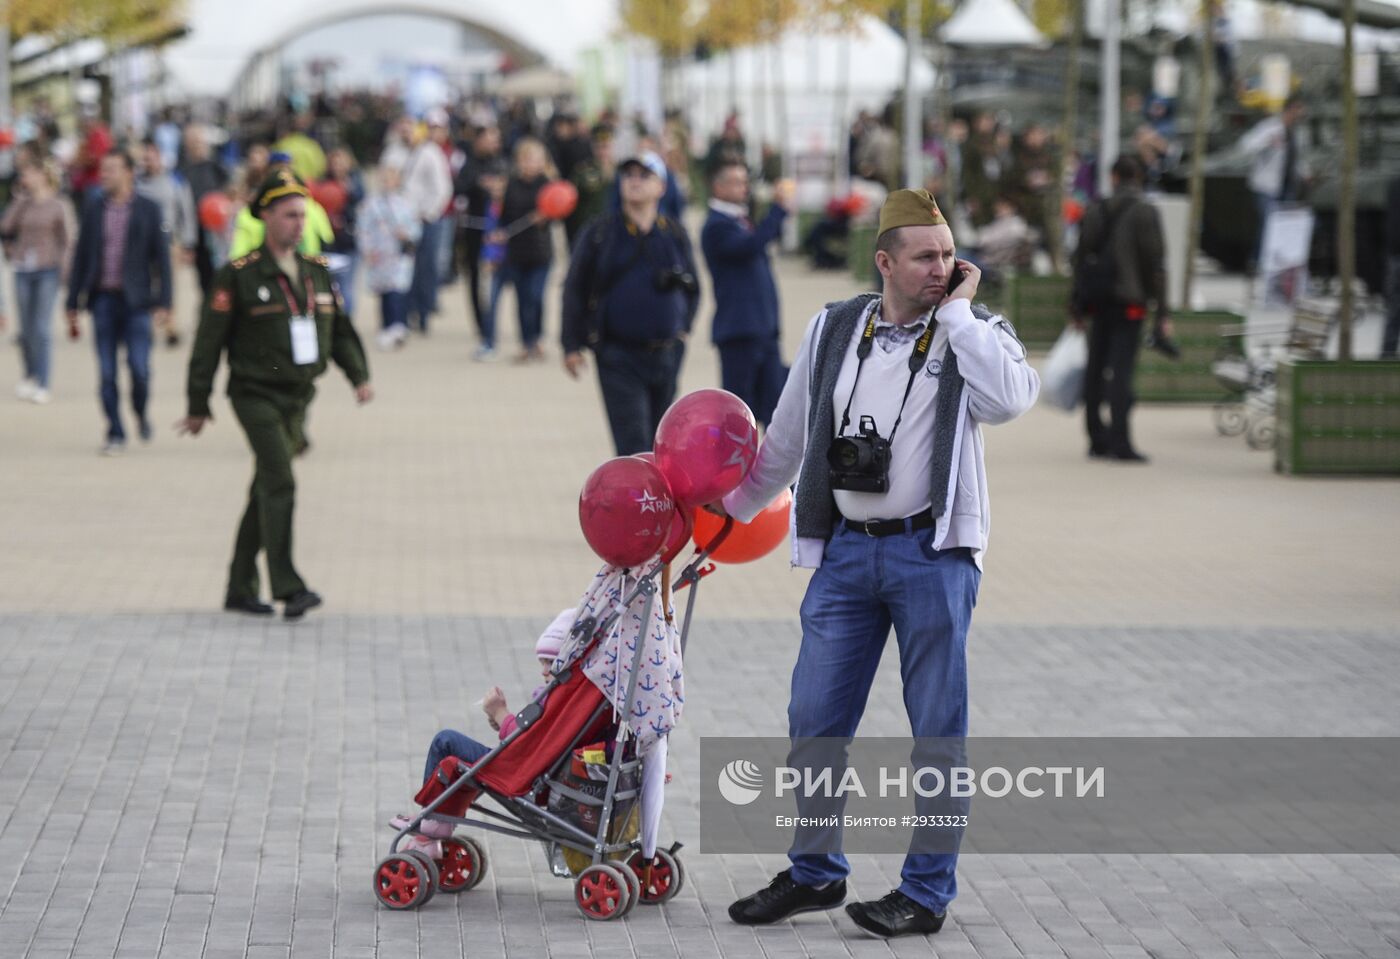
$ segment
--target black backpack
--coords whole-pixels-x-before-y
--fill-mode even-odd
[[[1086,251],[1080,263],[1076,285],[1076,300],[1083,307],[1109,305],[1117,302],[1117,282],[1118,278],[1117,253],[1113,245],[1114,229],[1120,217],[1135,205],[1133,201],[1129,201],[1107,216],[1102,234],[1096,247]],[[1108,208],[1106,201],[1103,208],[1106,212]]]

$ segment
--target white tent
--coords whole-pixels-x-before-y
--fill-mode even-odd
[[[903,90],[906,46],[902,37],[878,18],[864,17],[849,30],[792,29],[776,44],[740,48],[682,68],[680,78],[693,131],[717,131],[732,106],[737,108],[751,145],[761,140],[801,150],[804,142],[820,135],[829,147],[836,147],[842,128],[859,108],[877,112]],[[915,63],[915,83],[920,91],[932,92],[935,74],[929,63],[921,59]]]
[[[946,23],[939,34],[945,43],[956,46],[1044,46],[1048,42],[1017,4],[1012,0],[966,0]]]

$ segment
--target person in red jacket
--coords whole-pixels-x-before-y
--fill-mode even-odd
[[[101,161],[113,148],[114,142],[109,129],[95,114],[85,114],[80,120],[79,130],[81,141],[70,171],[70,183],[75,198],[81,203],[83,197],[90,189],[100,186]]]

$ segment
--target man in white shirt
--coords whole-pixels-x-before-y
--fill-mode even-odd
[[[446,126],[448,121],[445,111],[437,108],[429,112],[426,129],[413,131],[414,145],[405,153],[395,154],[403,158],[400,170],[403,193],[415,210],[423,227],[416,249],[413,278],[409,293],[409,317],[417,316],[417,327],[420,332],[427,332],[430,316],[437,311],[438,265],[442,230],[451,224],[443,215],[453,196],[453,178],[448,157],[441,145],[428,135],[427,129]]]
[[[1031,408],[1040,382],[1009,322],[971,304],[981,273],[968,261],[956,259],[952,231],[926,190],[892,192],[881,209],[876,258],[884,291],[829,305],[810,324],[751,473],[721,505],[739,521],[748,521],[796,479],[794,564],[816,568],[801,609],[803,637],[792,680],[789,721],[795,752],[816,737],[854,736],[891,626],[898,642],[905,701],[913,733],[921,742],[958,741],[968,733],[966,639],[990,523],[980,424],[1005,423]],[[770,924],[798,912],[833,908],[845,900],[846,864],[839,827],[814,836],[799,829],[787,869],[766,888],[731,905],[729,915],[738,924]],[[846,910],[861,928],[884,937],[938,932],[955,891],[956,836],[951,851],[909,853],[899,888],[879,900],[850,904]]]
[[[1262,121],[1249,130],[1240,141],[1238,149],[1250,159],[1249,187],[1255,195],[1258,218],[1258,238],[1255,251],[1255,261],[1260,257],[1263,234],[1269,214],[1280,204],[1299,202],[1312,174],[1305,154],[1308,144],[1304,142],[1304,130],[1300,125],[1305,113],[1305,106],[1300,95],[1295,93],[1289,96],[1279,114]]]

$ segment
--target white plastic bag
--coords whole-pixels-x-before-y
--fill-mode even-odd
[[[1071,412],[1082,402],[1088,350],[1086,336],[1082,331],[1068,326],[1048,352],[1041,371],[1040,400],[1062,410]]]

